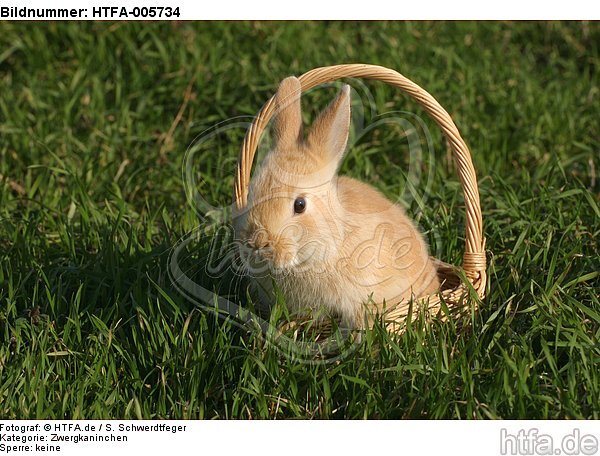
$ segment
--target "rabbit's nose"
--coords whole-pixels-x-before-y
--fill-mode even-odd
[[[253,241],[253,245],[256,250],[260,250],[265,249],[268,247],[270,247],[271,243],[266,233],[262,231],[258,231],[254,237]]]
[[[247,244],[251,249],[256,251],[265,249],[271,246],[271,242],[267,233],[263,230],[257,230],[252,234],[250,238],[247,242]]]

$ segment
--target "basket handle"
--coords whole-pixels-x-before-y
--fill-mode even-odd
[[[413,82],[396,71],[381,66],[365,64],[342,64],[310,70],[299,77],[302,92],[306,91],[318,85],[346,77],[364,78],[381,81],[398,88],[416,100],[435,121],[442,131],[451,148],[463,189],[466,209],[466,242],[463,260],[463,269],[468,276],[473,279],[485,277],[486,260],[484,249],[485,242],[482,232],[482,218],[477,180],[470,153],[456,126],[448,113],[429,93]],[[260,138],[275,110],[273,95],[263,106],[246,133],[240,153],[234,181],[234,201],[237,209],[241,210],[246,207],[251,170],[254,157]]]

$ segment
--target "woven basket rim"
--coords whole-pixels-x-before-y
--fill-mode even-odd
[[[483,235],[483,224],[477,180],[470,152],[457,127],[449,114],[432,95],[418,85],[395,70],[378,65],[364,64],[342,64],[312,69],[298,77],[302,93],[321,84],[329,83],[342,78],[362,78],[380,81],[397,88],[415,100],[432,118],[441,130],[451,149],[464,194],[466,218],[465,248],[462,267],[471,286],[479,297],[483,298],[485,294],[486,272],[485,239]],[[233,194],[235,209],[241,212],[246,206],[252,166],[258,145],[261,137],[275,111],[274,94],[262,107],[247,130],[238,159],[234,182],[234,190]],[[441,293],[437,297],[431,296],[427,299],[439,305],[439,301],[458,303],[468,291],[466,283]]]

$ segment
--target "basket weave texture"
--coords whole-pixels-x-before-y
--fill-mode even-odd
[[[381,81],[400,90],[417,101],[439,126],[451,149],[464,194],[466,218],[465,248],[462,265],[463,279],[460,268],[435,259],[442,288],[439,293],[421,298],[430,313],[437,313],[444,302],[452,316],[467,311],[469,301],[466,297],[474,293],[481,299],[485,298],[486,272],[485,239],[482,232],[482,218],[478,186],[470,152],[451,117],[435,98],[415,83],[394,70],[380,66],[365,64],[343,64],[313,69],[299,76],[303,92],[322,84],[327,83],[343,78],[361,78]],[[237,210],[242,211],[246,206],[252,166],[259,141],[275,110],[274,95],[265,104],[257,115],[247,132],[239,155],[234,185],[234,203]],[[417,312],[420,308],[411,303],[404,302],[386,310],[385,319],[389,330],[397,330],[402,324],[409,312]]]

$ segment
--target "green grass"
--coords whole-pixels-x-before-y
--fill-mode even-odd
[[[230,23],[96,23],[0,24],[0,418],[600,418],[600,159],[599,25],[595,23]],[[186,147],[207,127],[232,117],[253,115],[285,76],[320,66],[344,62],[368,62],[396,68],[432,93],[452,115],[470,147],[479,179],[489,262],[489,295],[465,332],[451,323],[415,321],[404,335],[393,338],[377,328],[367,333],[354,353],[333,364],[304,364],[283,356],[256,333],[249,333],[196,308],[175,289],[168,276],[169,251],[201,222],[188,202],[181,173]],[[436,156],[427,168],[433,178],[423,207],[410,203],[436,252],[446,261],[461,262],[464,225],[461,190],[440,134],[413,101],[380,83],[367,84],[379,110],[402,109],[419,114],[432,132]],[[363,140],[349,154],[341,171],[371,183],[392,197],[401,194],[404,140],[390,128]],[[243,131],[234,129],[226,140],[193,156],[193,167],[200,192],[214,205],[230,203],[234,166]],[[195,278],[213,287],[220,282],[203,273],[202,244],[189,259],[196,261]],[[311,97],[318,105],[332,93],[316,92]]]

